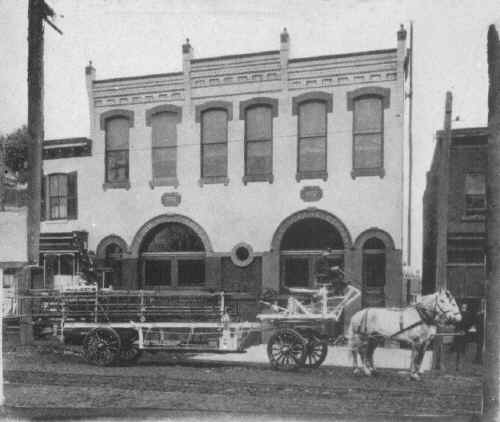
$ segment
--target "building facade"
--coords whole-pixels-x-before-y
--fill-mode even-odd
[[[402,271],[404,92],[406,49],[406,31],[402,28],[397,32],[397,48],[348,54],[300,58],[290,58],[290,36],[284,29],[279,50],[206,58],[195,58],[189,40],[182,46],[183,64],[182,72],[98,80],[92,64],[85,68],[91,120],[90,139],[47,141],[53,152],[44,160],[45,190],[43,236],[87,232],[88,249],[95,251],[97,264],[106,269],[105,282],[117,289],[162,289],[195,293],[201,290],[222,290],[253,302],[264,292],[286,293],[286,287],[315,285],[314,265],[324,248],[333,248],[337,262],[363,292],[363,305],[400,305],[404,300]],[[45,249],[44,260],[55,258]]]
[[[485,219],[487,206],[486,201],[486,184],[488,133],[487,128],[476,128],[456,129],[451,131],[451,142],[448,154],[443,149],[444,131],[437,131],[437,142],[431,167],[427,175],[427,182],[423,200],[423,274],[422,289],[424,294],[430,293],[441,287],[446,287],[460,300],[479,304],[481,299],[485,297],[485,252],[486,240]],[[449,156],[448,177],[445,182],[449,185],[446,211],[441,219],[437,211],[438,198],[442,195],[443,184],[439,180],[439,168],[441,161]],[[444,228],[446,232],[446,251],[437,247],[438,231]],[[436,269],[439,264],[447,267],[442,277],[438,279]]]

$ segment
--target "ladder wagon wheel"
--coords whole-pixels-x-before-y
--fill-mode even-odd
[[[328,350],[328,343],[325,341],[320,339],[316,334],[310,334],[307,336],[308,340],[306,344],[305,357],[305,361],[304,366],[307,368],[319,368],[326,358]]]
[[[85,359],[91,363],[100,366],[106,366],[110,365],[116,361],[120,354],[121,348],[121,342],[120,337],[116,331],[112,328],[106,327],[99,327],[91,330],[85,337],[83,343],[83,354]]]
[[[293,370],[304,366],[306,355],[306,345],[302,337],[295,331],[291,329],[281,329],[273,334],[269,340],[267,347],[267,352],[270,363],[274,369],[283,370]]]

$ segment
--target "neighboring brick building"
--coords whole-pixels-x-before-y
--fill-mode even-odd
[[[427,183],[423,199],[423,274],[422,289],[424,294],[430,293],[440,287],[447,287],[459,299],[477,302],[485,295],[485,247],[486,235],[485,231],[486,197],[485,178],[487,166],[488,129],[479,127],[452,130],[449,157],[449,190],[446,221],[439,221],[437,209],[437,199],[441,194],[442,185],[438,179],[439,162],[446,156],[442,150],[444,131],[438,131],[435,151],[431,167],[427,175]],[[447,225],[447,257],[437,252],[437,234],[441,224]],[[436,280],[436,269],[439,261],[446,266],[446,280]]]
[[[406,32],[402,27],[397,36],[397,48],[356,53],[290,59],[290,39],[286,29],[281,35],[281,50],[196,59],[189,42],[183,45],[183,72],[98,80],[91,64],[86,69],[91,125],[91,139],[48,141],[53,152],[45,155],[45,219],[41,231],[46,238],[88,232],[88,248],[95,251],[99,264],[114,270],[105,277],[116,288],[172,289],[176,291],[225,290],[252,302],[268,288],[284,294],[284,286],[312,286],[315,280],[314,267],[322,249],[333,247],[338,261],[363,290],[363,303],[393,306],[403,303],[402,266],[404,98]],[[61,270],[49,248],[44,248],[46,268]],[[72,261],[64,257],[68,273]]]

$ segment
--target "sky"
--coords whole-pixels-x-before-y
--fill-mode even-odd
[[[445,94],[449,89],[453,94],[453,128],[483,126],[487,125],[487,78],[486,37],[488,26],[493,22],[500,30],[500,9],[498,0],[266,0],[46,0],[56,13],[55,23],[63,32],[62,36],[46,25],[45,32],[45,139],[81,136],[89,136],[88,102],[85,85],[84,68],[92,59],[98,79],[182,71],[181,45],[189,36],[196,58],[279,49],[279,35],[283,27],[287,27],[291,42],[290,57],[299,57],[391,48],[396,48],[396,33],[401,23],[408,27],[411,20],[414,27],[414,98],[413,109],[414,174],[412,212],[412,268],[420,269],[422,256],[422,197],[425,186],[425,174],[430,165],[435,142],[435,132],[443,127]],[[0,45],[3,60],[0,69],[0,134],[7,134],[27,122],[27,0],[0,0],[2,35]]]

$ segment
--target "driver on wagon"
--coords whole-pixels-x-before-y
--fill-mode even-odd
[[[348,283],[346,283],[341,272],[339,270],[339,266],[335,265],[332,260],[333,252],[331,248],[328,248],[321,253],[321,257],[317,260],[316,267],[316,276],[318,284],[328,284],[332,286],[334,296],[335,295],[344,295],[345,288],[347,287]]]

